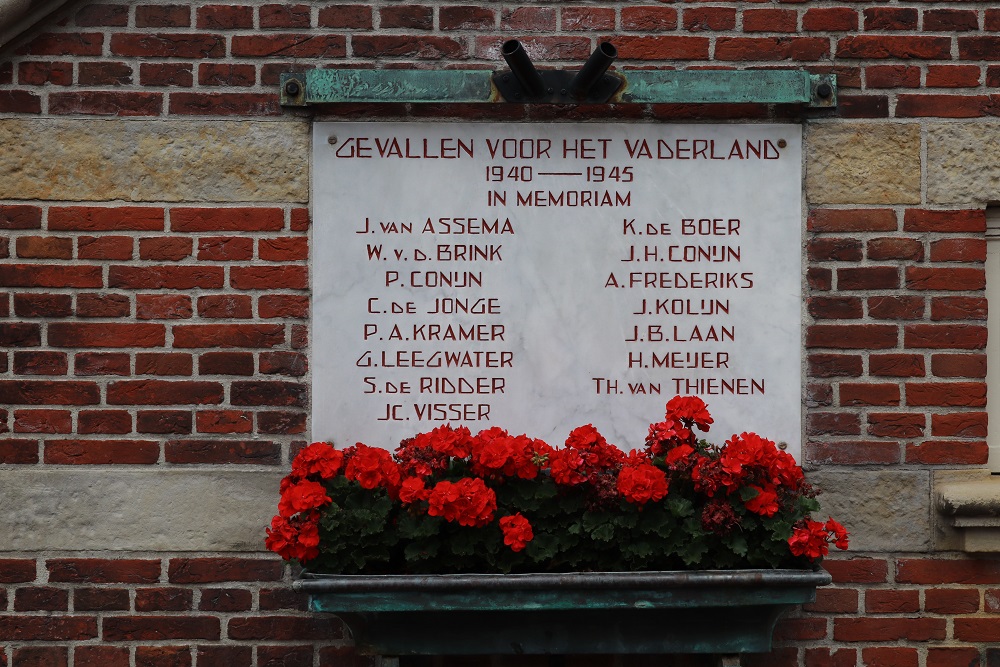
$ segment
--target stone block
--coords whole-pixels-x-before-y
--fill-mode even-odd
[[[1000,198],[1000,163],[996,158],[996,147],[1000,142],[1000,124],[979,122],[967,123],[930,124],[927,131],[927,197],[929,202],[935,204],[951,204],[966,207],[970,204],[985,205]]]
[[[309,123],[296,121],[32,119],[0,119],[0,174],[0,199],[73,201],[240,202],[307,202],[309,193]]]
[[[806,136],[806,189],[808,204],[912,204],[921,202],[920,127],[915,124],[882,124],[837,122],[808,125]]]
[[[808,475],[809,481],[823,490],[818,499],[823,508],[812,517],[820,521],[832,516],[845,525],[851,535],[850,551],[897,551],[923,552],[933,549],[930,471],[880,471],[855,470],[851,471],[816,471]]]
[[[0,513],[0,530],[5,550],[18,551],[62,550],[69,551],[264,551],[264,530],[276,512],[281,471],[146,470],[142,471],[35,469],[0,470],[0,484],[4,498],[4,511]]]

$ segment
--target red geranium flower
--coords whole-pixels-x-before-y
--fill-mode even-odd
[[[363,488],[371,490],[377,487],[387,488],[392,495],[399,487],[401,476],[398,466],[387,451],[379,448],[370,447],[362,443],[358,443],[347,452],[348,459],[344,473],[346,478],[351,481],[357,481]]]
[[[332,502],[323,485],[311,480],[301,480],[288,485],[280,497],[278,508],[281,517],[290,517],[300,512],[316,509]]]
[[[459,525],[481,527],[490,522],[496,509],[496,497],[494,491],[486,486],[481,478],[463,478],[453,483],[446,480],[437,483],[428,495],[428,515],[433,516],[442,516],[446,521],[459,523]]]
[[[344,458],[343,452],[337,450],[326,442],[314,442],[300,451],[292,462],[292,474],[298,477],[306,477],[313,474],[317,474],[323,479],[330,479],[339,472]]]
[[[757,495],[744,503],[748,510],[762,516],[770,517],[775,515],[779,510],[778,497],[773,488],[765,488],[751,485],[750,488],[757,491]]]
[[[532,528],[528,520],[518,512],[515,515],[502,517],[499,522],[500,527],[504,535],[504,543],[511,547],[512,551],[518,552],[524,549],[534,536]]]
[[[668,494],[668,482],[665,473],[656,466],[646,463],[624,466],[618,476],[617,487],[620,494],[629,502],[640,506],[650,501],[658,501]]]
[[[422,500],[426,500],[429,494],[425,487],[424,480],[419,477],[410,477],[402,481],[399,492],[399,498],[401,502],[409,504]]]
[[[823,523],[805,519],[793,529],[793,535],[788,539],[789,547],[792,554],[796,556],[805,556],[811,560],[815,560],[828,554],[827,532]]]
[[[301,515],[290,519],[280,516],[273,517],[270,528],[266,529],[267,536],[265,540],[265,546],[286,560],[294,559],[303,562],[316,558],[319,554],[318,512],[314,512],[309,515]]]
[[[714,421],[707,409],[707,406],[703,400],[695,396],[688,396],[684,397],[677,395],[666,404],[666,417],[683,421],[689,425],[693,423],[701,430],[706,432],[710,430],[710,426]]]

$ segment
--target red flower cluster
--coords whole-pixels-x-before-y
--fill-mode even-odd
[[[842,525],[830,517],[826,523],[805,519],[796,526],[792,535],[788,540],[790,551],[797,556],[805,556],[811,560],[815,560],[827,554],[830,542],[840,549],[846,549],[848,545],[848,533]]]
[[[513,436],[497,426],[480,432],[473,441],[471,454],[472,470],[476,475],[499,477],[503,476],[530,479],[536,478],[540,470],[539,462],[547,460],[553,449],[542,441],[529,438],[525,435]]]
[[[398,465],[387,450],[371,447],[358,442],[354,447],[348,449],[345,453],[346,464],[344,472],[345,477],[351,481],[356,481],[364,488],[370,490],[380,487],[387,489],[392,497],[396,494],[401,481],[401,474]]]
[[[517,552],[522,551],[534,537],[532,528],[528,520],[519,513],[514,515],[502,517],[499,522],[502,531],[504,535],[504,543],[510,547],[512,551]]]
[[[497,507],[495,492],[487,486],[481,478],[463,478],[454,483],[444,480],[438,482],[427,497],[428,507],[427,513],[431,516],[439,516],[450,522],[456,522],[463,526],[481,527],[491,522]]]
[[[668,482],[666,474],[663,470],[649,463],[640,461],[623,466],[618,476],[617,483],[617,491],[629,502],[641,506],[650,501],[657,502],[668,494]]]

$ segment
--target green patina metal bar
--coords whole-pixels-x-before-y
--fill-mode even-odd
[[[835,75],[812,74],[799,70],[619,70],[613,74],[625,83],[610,101],[620,103],[682,103],[686,104],[745,103],[802,104],[812,107],[834,107],[837,102]],[[353,102],[360,103],[394,102],[399,103],[473,103],[504,102],[492,80],[493,72],[485,70],[394,70],[320,69],[299,73],[286,73],[281,76],[281,105],[290,106]]]

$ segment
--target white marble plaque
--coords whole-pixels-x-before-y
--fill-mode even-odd
[[[393,449],[401,439],[446,423],[467,425],[473,432],[495,425],[560,444],[572,428],[589,422],[625,450],[642,447],[649,423],[662,419],[665,402],[676,394],[702,396],[716,420],[708,438],[720,444],[734,433],[750,430],[782,443],[797,457],[801,438],[801,290],[802,278],[801,129],[799,125],[727,124],[479,124],[409,123],[315,123],[313,139],[313,219],[312,436],[345,446],[358,442]]]

